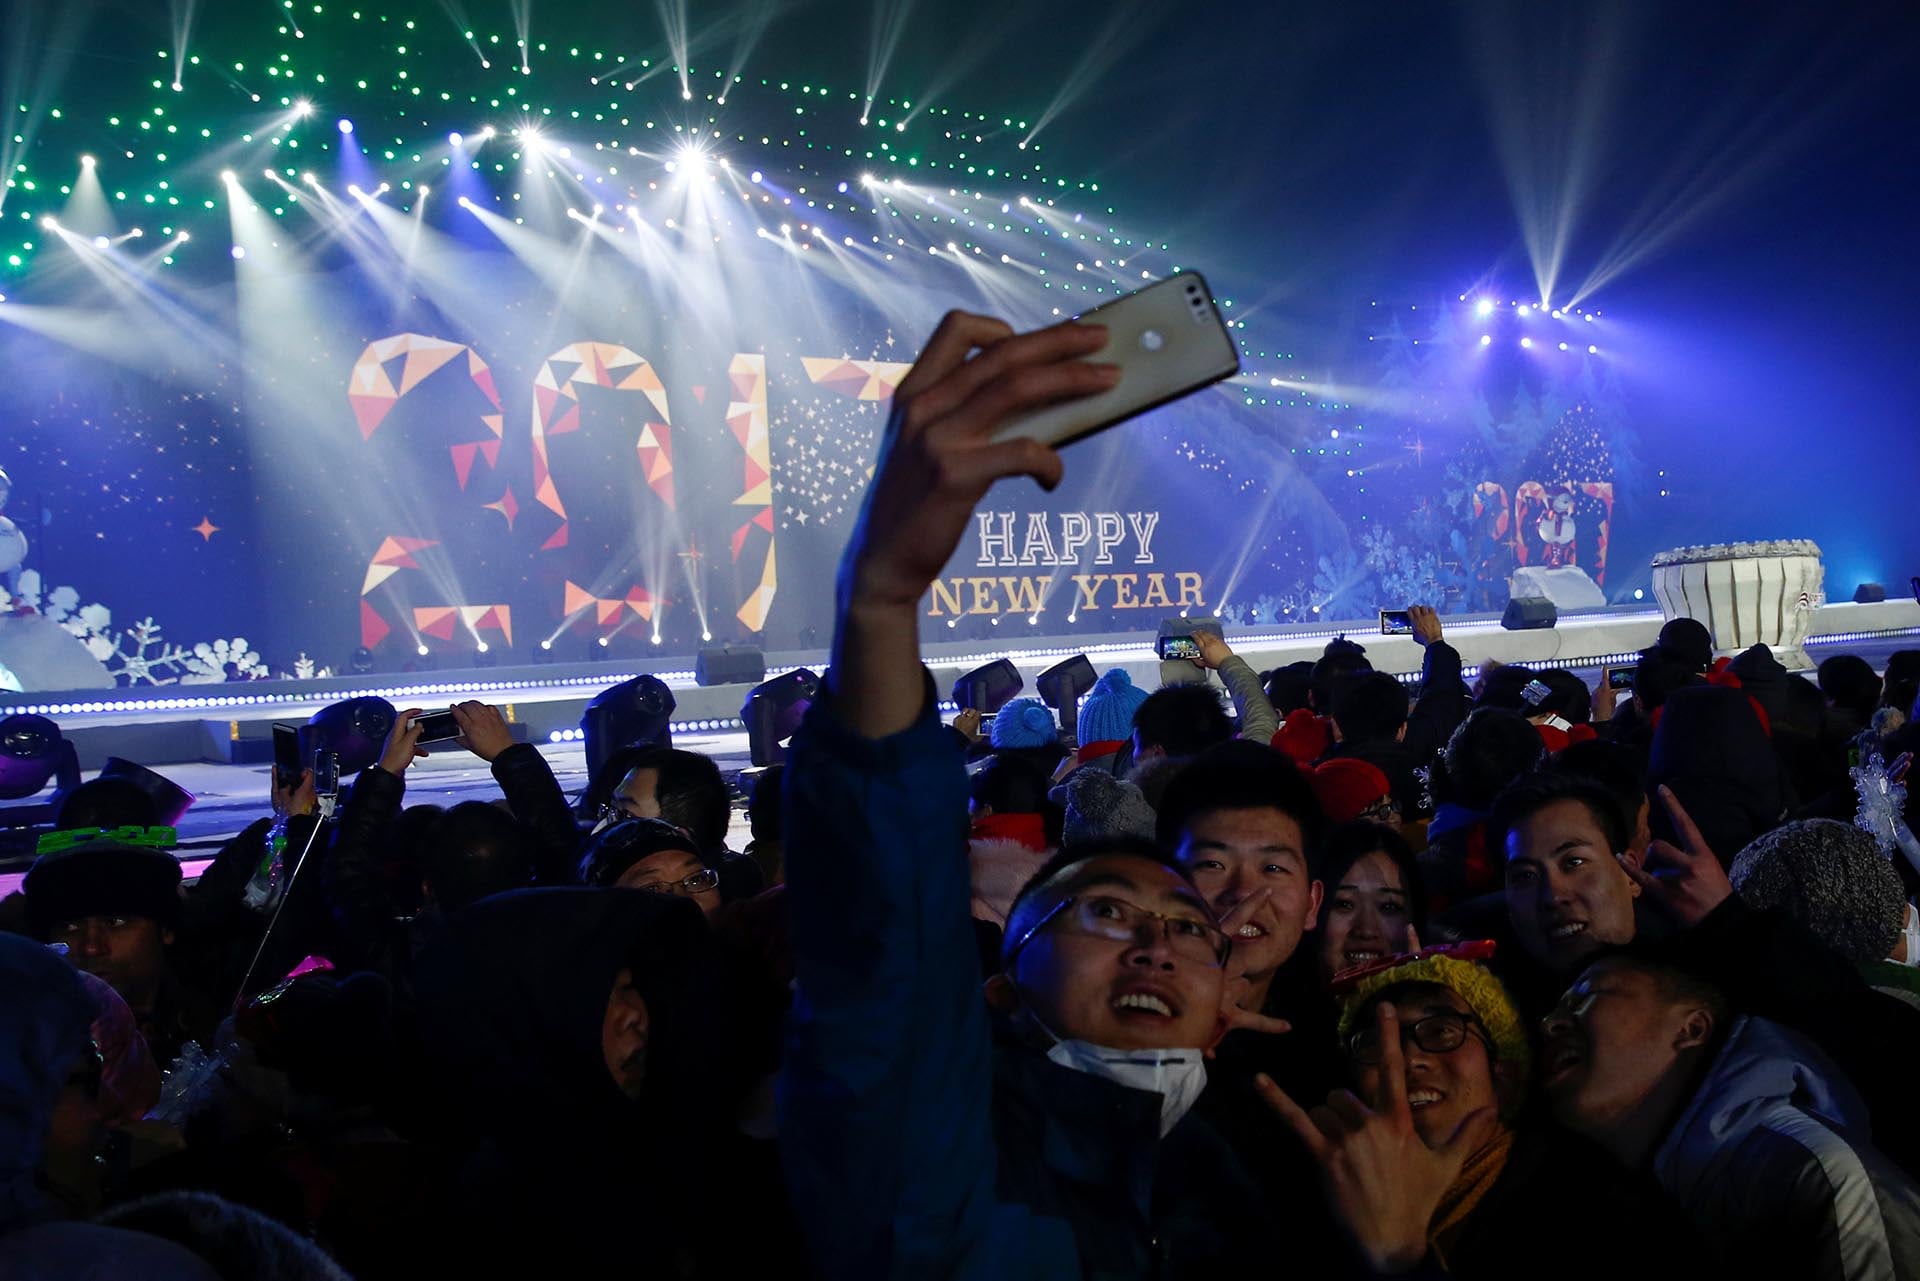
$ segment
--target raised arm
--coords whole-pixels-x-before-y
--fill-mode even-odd
[[[1201,631],[1194,637],[1200,648],[1200,656],[1194,661],[1203,667],[1217,671],[1232,698],[1239,723],[1238,738],[1268,745],[1281,725],[1257,673],[1243,659],[1236,655],[1222,638],[1210,632]]]
[[[1114,371],[1077,359],[1100,347],[1102,331],[1073,325],[1016,337],[1000,322],[954,312],[944,320],[896,395],[880,464],[841,569],[833,664],[822,696],[795,740],[786,780],[787,844],[797,980],[781,1094],[783,1148],[798,1220],[808,1226],[818,1272],[852,1277],[989,1275],[1000,1244],[1019,1239],[994,1201],[990,1046],[969,913],[964,774],[960,744],[936,719],[930,681],[920,661],[917,621],[920,598],[953,551],[979,500],[996,479],[1025,474],[1050,487],[1062,475],[1059,455],[1033,441],[990,444],[991,430],[1013,412],[1111,387]]]
[[[1420,691],[1409,716],[1405,745],[1424,765],[1429,763],[1469,712],[1468,692],[1463,680],[1461,656],[1443,637],[1443,628],[1436,610],[1428,606],[1415,605],[1409,608],[1416,640],[1425,650]]]

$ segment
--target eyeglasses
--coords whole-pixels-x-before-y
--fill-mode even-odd
[[[608,825],[640,816],[626,806],[622,798],[601,803],[596,815],[596,822],[600,825]]]
[[[1543,1030],[1560,1019],[1583,1020],[1600,994],[1590,989],[1584,991],[1574,988],[1564,993],[1549,1013],[1539,1021]]]
[[[1376,822],[1389,823],[1398,816],[1394,800],[1390,795],[1375,801],[1360,812],[1358,818]]]
[[[719,873],[713,869],[705,869],[676,882],[652,882],[631,887],[648,893],[673,894],[690,897],[715,889],[719,882]]]
[[[1492,1050],[1492,1043],[1481,1021],[1475,1016],[1452,1011],[1440,1011],[1403,1025],[1400,1031],[1402,1043],[1411,1042],[1425,1052],[1435,1054],[1450,1053],[1460,1048],[1471,1031]],[[1383,1062],[1384,1052],[1377,1025],[1369,1024],[1353,1032],[1349,1039],[1348,1048],[1350,1059],[1357,1065],[1372,1066]]]
[[[1057,918],[1070,912],[1074,931],[1121,942],[1137,942],[1144,930],[1158,923],[1175,955],[1208,966],[1224,966],[1231,949],[1231,939],[1213,923],[1196,917],[1157,913],[1111,896],[1068,896],[1031,925],[1006,952],[1006,963],[1010,966],[1021,949],[1041,930]]]

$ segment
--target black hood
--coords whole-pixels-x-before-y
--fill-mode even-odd
[[[1752,839],[1778,825],[1786,809],[1788,796],[1781,763],[1746,691],[1714,686],[1695,686],[1675,691],[1665,702],[1649,760],[1649,788],[1670,787],[1722,863],[1727,865]],[[1673,842],[1675,835],[1662,805],[1652,807],[1651,823],[1656,835]]]
[[[473,1124],[477,1121],[514,1145],[575,1146],[616,1143],[650,1115],[671,1111],[672,1101],[699,1089],[713,1050],[712,940],[699,908],[683,898],[621,889],[535,889],[502,894],[480,901],[450,918],[445,938],[422,957],[416,983],[422,1050],[433,1079]],[[603,1061],[601,1034],[610,991],[621,968],[631,968],[650,1015],[647,1084],[637,1106],[620,1093]]]

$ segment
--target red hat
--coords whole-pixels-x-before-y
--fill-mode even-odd
[[[1309,772],[1311,785],[1328,820],[1333,823],[1344,823],[1358,818],[1368,809],[1391,794],[1390,784],[1385,774],[1372,763],[1352,758],[1337,758],[1323,763]]]
[[[1289,713],[1271,741],[1272,747],[1283,752],[1301,766],[1309,766],[1323,755],[1334,745],[1330,719],[1318,716],[1309,708],[1298,708]]]

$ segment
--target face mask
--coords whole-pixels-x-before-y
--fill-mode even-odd
[[[1911,967],[1920,968],[1920,913],[1911,905],[1907,905],[1904,926],[1905,947],[1904,964]]]
[[[1122,1050],[1078,1040],[1058,1040],[1046,1056],[1057,1064],[1131,1088],[1162,1095],[1160,1133],[1163,1138],[1188,1112],[1206,1085],[1204,1055],[1200,1049],[1154,1049]]]
[[[1035,1024],[1054,1042],[1046,1057],[1061,1066],[1101,1078],[1129,1088],[1160,1094],[1162,1099],[1160,1134],[1164,1138],[1191,1108],[1206,1085],[1206,1075],[1203,1050],[1182,1048],[1125,1050],[1058,1036],[1028,1003],[1028,1013]]]

